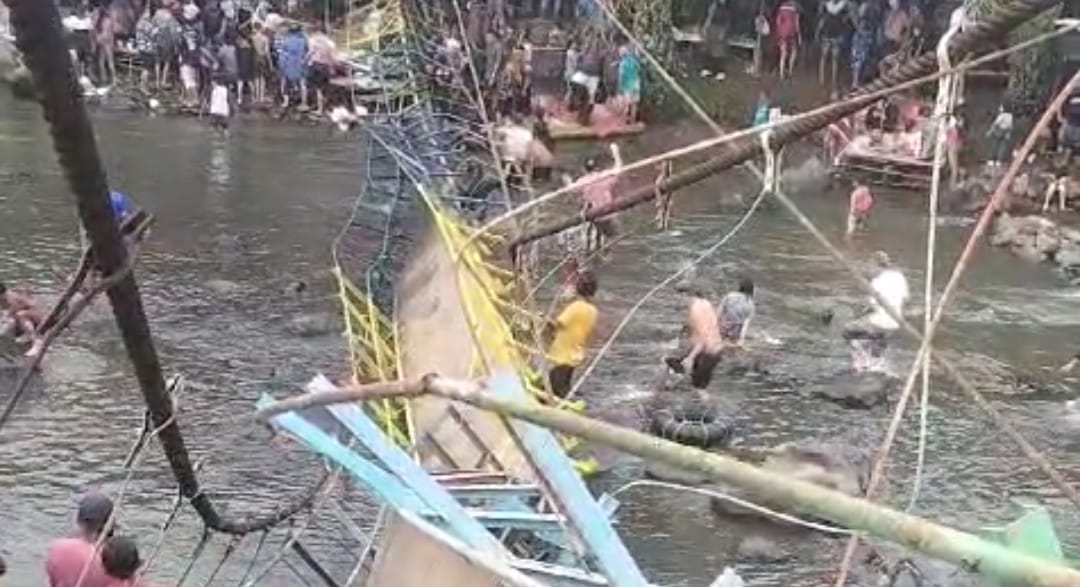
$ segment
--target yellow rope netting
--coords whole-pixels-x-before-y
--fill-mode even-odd
[[[405,24],[402,7],[399,2],[392,0],[377,0],[358,6],[361,2],[353,2],[346,16],[343,28],[334,32],[334,40],[337,46],[349,53],[364,52],[378,50],[381,40],[387,37],[400,35],[404,32]]]
[[[370,296],[350,281],[340,266],[335,266],[334,273],[339,289],[339,296],[346,328],[345,333],[349,348],[353,378],[357,383],[396,380],[400,375],[400,357],[395,324],[378,308]],[[413,446],[412,421],[407,402],[398,400],[381,400],[370,404],[376,420],[397,445],[408,448]]]

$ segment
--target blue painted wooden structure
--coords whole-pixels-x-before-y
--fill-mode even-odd
[[[443,483],[424,469],[379,429],[359,405],[336,405],[326,410],[356,444],[357,450],[350,449],[342,440],[297,413],[280,414],[271,420],[277,428],[300,440],[306,447],[340,467],[378,499],[450,548],[470,550],[459,553],[471,560],[504,561],[511,569],[555,587],[611,586],[620,587],[647,587],[647,582],[611,524],[607,514],[590,493],[550,431],[528,424],[513,421],[512,429],[519,437],[519,443],[536,472],[537,483],[519,483],[507,478],[505,483],[458,484]],[[489,379],[488,388],[502,397],[531,402],[517,377],[508,372]],[[256,404],[261,408],[273,405],[274,400],[264,395]]]

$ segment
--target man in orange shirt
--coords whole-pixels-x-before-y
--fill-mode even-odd
[[[566,397],[572,386],[574,370],[584,362],[586,349],[594,333],[598,314],[598,310],[592,301],[597,289],[597,283],[594,275],[589,270],[577,273],[574,284],[576,297],[566,305],[554,321],[549,322],[548,327],[553,333],[553,340],[548,353],[551,365],[549,372],[549,383],[552,393],[561,398]]]

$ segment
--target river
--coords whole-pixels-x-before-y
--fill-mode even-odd
[[[204,459],[201,478],[220,504],[235,500],[238,509],[257,508],[307,486],[318,470],[303,452],[268,441],[265,432],[231,426],[263,391],[285,394],[317,371],[343,372],[346,348],[336,335],[300,339],[287,325],[297,313],[335,311],[328,273],[330,241],[350,210],[362,180],[358,142],[320,129],[243,120],[226,139],[190,119],[152,118],[128,113],[97,112],[94,121],[112,184],[154,212],[158,219],[136,271],[166,372],[184,374],[190,383],[179,399],[184,432],[194,457]],[[107,309],[100,303],[57,344],[43,370],[43,381],[0,435],[0,550],[9,563],[8,585],[42,584],[41,561],[47,540],[70,529],[74,500],[87,487],[117,488],[123,480],[120,467],[141,422],[141,401]],[[950,311],[943,343],[963,367],[984,364],[992,357],[1036,376],[1053,378],[1052,369],[1074,351],[1073,331],[1080,322],[1076,293],[1044,266],[1027,265],[999,251],[981,251]],[[1033,468],[945,380],[937,378],[931,408],[926,480],[917,512],[965,529],[1004,523],[1018,516],[1017,498],[1048,502],[1067,543],[1076,535],[1080,519]],[[700,271],[721,287],[741,271],[752,272],[760,291],[755,328],[784,341],[795,368],[812,373],[838,368],[844,359],[835,344],[824,344],[808,309],[863,300],[854,284],[785,212],[774,206],[764,209]],[[60,175],[38,109],[0,93],[0,256],[0,279],[46,292],[56,290],[77,259],[77,231],[72,199]],[[640,488],[621,495],[620,530],[652,582],[665,585],[706,585],[733,557],[743,526],[706,514],[704,499]],[[716,193],[746,184],[729,176],[692,187],[678,199],[674,233],[643,232],[617,248],[601,275],[601,338],[608,334],[636,298],[727,230],[738,214],[718,208]],[[633,412],[678,328],[682,304],[674,292],[664,291],[642,307],[586,387],[591,408],[620,416]],[[766,383],[722,384],[717,389],[738,399],[748,422],[744,443],[758,447],[882,425],[887,413],[846,411]],[[869,234],[848,249],[860,259],[876,248],[888,250],[910,277],[914,298],[921,300],[925,215],[912,193],[881,194]],[[148,550],[172,507],[174,482],[155,445],[132,479],[120,524]],[[997,405],[1073,479],[1071,449],[1080,446],[1080,423],[1074,428],[1062,417],[1064,396],[1006,400]],[[817,542],[795,540],[795,561],[764,567],[736,565],[754,585],[812,585],[835,566],[836,556],[821,556]],[[157,582],[176,582],[201,534],[195,515],[186,510],[169,533],[167,545],[152,567]],[[307,541],[337,573],[343,573],[358,547],[324,515]],[[905,505],[913,469],[915,412],[899,438],[887,501]],[[798,193],[799,203],[834,238],[842,229],[842,193]],[[246,572],[258,538],[243,541],[214,584],[233,584]],[[938,274],[946,272],[968,228],[941,229]],[[227,541],[216,537],[194,570],[188,584],[204,582],[223,555]],[[640,474],[640,463],[623,458],[600,484],[609,488]],[[263,585],[296,584],[289,567],[281,566]],[[627,153],[639,156],[658,141],[628,140]],[[280,548],[284,528],[269,538],[261,559]],[[903,343],[896,365],[906,368],[913,356],[911,344]],[[294,293],[298,280],[310,284],[305,293]],[[795,360],[804,349],[815,358]]]

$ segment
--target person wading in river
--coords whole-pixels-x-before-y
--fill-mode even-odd
[[[720,333],[726,346],[742,346],[751,321],[756,311],[754,296],[755,287],[751,278],[744,276],[739,281],[737,290],[726,294],[719,305],[720,323]]]
[[[845,234],[847,238],[851,238],[857,231],[864,230],[868,221],[874,202],[872,193],[869,187],[859,181],[854,187],[849,198],[849,202]]]
[[[623,163],[618,146],[614,142],[609,147],[613,160],[612,175],[600,177],[606,170],[600,170],[598,161],[594,158],[587,159],[584,166],[585,174],[574,183],[568,176],[563,176],[564,184],[576,187],[579,191],[583,206],[582,213],[586,214],[609,205],[615,200],[614,189],[618,179],[617,172],[622,169]],[[587,250],[600,250],[605,239],[614,238],[617,232],[617,224],[614,216],[592,219],[589,230],[590,235],[587,239]]]
[[[715,307],[708,299],[709,295],[705,287],[697,283],[692,282],[680,284],[677,288],[687,296],[688,310],[686,322],[682,331],[687,337],[690,346],[685,353],[680,356],[665,357],[665,362],[672,371],[680,374],[689,372],[692,386],[697,389],[706,389],[710,383],[716,366],[720,360],[724,343],[720,330],[720,325]]]
[[[113,511],[113,502],[105,495],[98,493],[91,493],[84,497],[79,505],[76,521],[76,536],[56,540],[51,543],[46,557],[45,568],[50,587],[107,587],[111,582],[105,571],[100,557],[96,556],[94,545],[101,536]]]
[[[564,307],[555,320],[549,322],[548,327],[554,337],[548,353],[551,366],[549,373],[549,383],[552,393],[559,398],[566,397],[572,386],[574,370],[584,362],[586,349],[593,336],[598,316],[598,310],[592,301],[597,289],[596,277],[589,271],[582,271],[576,275],[574,282],[576,296]]]
[[[885,370],[884,357],[891,337],[901,326],[873,296],[871,302],[871,312],[855,320],[844,328],[843,337],[851,345],[853,370],[858,373],[874,370],[881,371]],[[882,297],[890,309],[898,316],[902,316],[904,306],[910,295],[909,285],[906,278],[900,270],[894,267],[886,253],[879,251],[875,255],[875,263],[879,271],[871,282],[871,286],[878,295]]]

